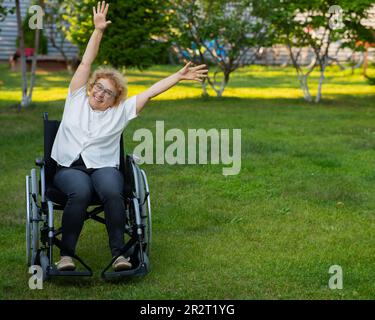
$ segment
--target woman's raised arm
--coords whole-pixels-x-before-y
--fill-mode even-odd
[[[70,85],[70,89],[72,93],[87,83],[91,70],[91,66],[97,55],[99,48],[100,43],[105,29],[112,21],[106,21],[106,17],[108,10],[109,5],[103,1],[97,3],[97,8],[93,7],[93,17],[95,29],[90,38],[80,64],[77,69],[71,81]]]
[[[136,111],[138,115],[142,110],[149,100],[166,91],[178,83],[182,80],[192,80],[202,82],[207,76],[208,69],[205,68],[208,67],[204,64],[199,65],[194,67],[190,67],[192,62],[188,62],[181,70],[170,76],[161,80],[153,85],[145,91],[137,95],[136,104]]]

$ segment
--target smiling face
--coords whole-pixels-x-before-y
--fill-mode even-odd
[[[97,110],[103,111],[111,107],[116,107],[120,105],[121,101],[125,100],[127,96],[127,81],[121,72],[113,68],[106,66],[101,66],[93,72],[87,84],[87,88],[89,97],[89,103],[92,109]]]
[[[91,107],[95,110],[104,111],[113,105],[115,101],[117,93],[115,85],[113,84],[111,80],[104,78],[98,78],[95,82],[89,96],[89,103]]]

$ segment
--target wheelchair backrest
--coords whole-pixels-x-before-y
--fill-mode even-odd
[[[51,153],[53,145],[60,123],[59,121],[55,120],[48,120],[48,114],[44,112],[44,152],[45,174],[45,179],[47,188],[52,185],[54,176],[56,172],[56,168],[57,164],[55,160],[51,158]]]

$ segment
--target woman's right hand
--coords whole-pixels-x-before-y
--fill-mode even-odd
[[[110,21],[106,21],[106,17],[108,10],[109,4],[106,4],[105,1],[100,2],[100,0],[97,5],[97,8],[93,7],[93,17],[95,28],[103,32],[107,26],[112,22]]]
[[[103,32],[107,26],[112,22],[110,21],[106,21],[106,15],[108,11],[109,4],[107,4],[103,1],[97,3],[97,8],[93,7],[93,17],[95,28],[90,38],[80,64],[75,72],[71,81],[70,86],[71,93],[75,92],[79,88],[87,84],[90,74],[91,70],[91,66],[97,55],[99,48],[100,43],[103,36]]]

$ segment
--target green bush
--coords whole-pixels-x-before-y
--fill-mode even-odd
[[[136,67],[140,69],[148,68],[155,63],[163,63],[168,61],[168,44],[161,39],[167,29],[167,17],[163,14],[166,5],[166,1],[156,0],[136,0],[131,1],[113,1],[109,8],[107,19],[112,22],[105,32],[96,61],[101,64],[110,64],[116,67]],[[75,2],[72,7],[66,7],[67,13],[66,18],[70,25],[70,36],[72,40],[79,48],[81,54],[83,54],[93,30],[92,15],[92,8],[96,3],[96,1],[88,0],[87,1]]]

